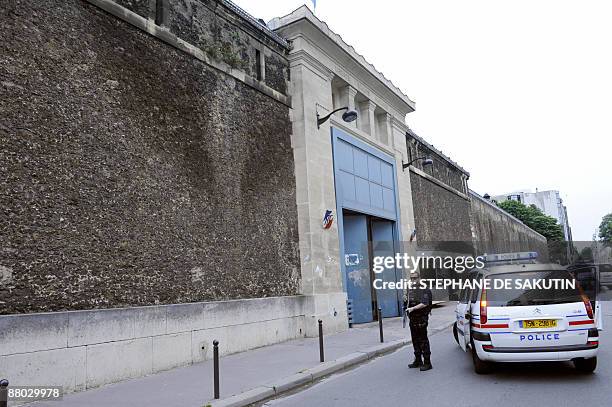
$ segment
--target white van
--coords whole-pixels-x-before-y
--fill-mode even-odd
[[[586,372],[592,372],[596,369],[599,337],[596,321],[601,324],[599,304],[594,305],[578,284],[573,288],[542,289],[528,287],[503,289],[470,287],[462,290],[456,310],[456,320],[453,331],[456,340],[463,350],[471,349],[475,371],[480,374],[490,371],[492,362],[572,361],[577,369]],[[555,264],[515,264],[486,265],[470,275],[471,281],[500,280],[512,282],[539,279],[574,280],[574,276],[564,268]]]

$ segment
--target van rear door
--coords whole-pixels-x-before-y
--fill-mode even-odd
[[[573,275],[564,270],[551,270],[549,271],[526,271],[497,274],[489,277],[495,279],[509,280],[511,288],[487,290],[487,298],[489,309],[488,325],[493,347],[500,348],[551,348],[556,346],[579,345],[587,344],[588,329],[593,327],[593,319],[589,317],[582,292]],[[546,283],[557,288],[546,288]],[[534,283],[540,281],[540,286]],[[565,281],[565,286],[560,285]]]
[[[469,288],[464,288],[460,294],[459,301],[455,309],[456,317],[457,340],[461,348],[466,351],[464,339],[465,333],[466,328],[466,313],[468,312],[469,302]],[[469,323],[468,319],[467,323]]]
[[[492,345],[496,347],[513,348],[549,348],[558,346],[583,345],[587,343],[588,327],[593,327],[592,322],[585,314],[583,302],[565,303],[566,304],[499,307],[491,307],[489,311],[490,316],[489,325],[495,324],[498,328],[490,330]]]

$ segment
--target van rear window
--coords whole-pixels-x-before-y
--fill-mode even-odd
[[[509,286],[512,288],[499,288],[501,289],[490,288],[487,292],[487,306],[513,306],[542,305],[577,302],[582,302],[581,289],[578,281],[573,288],[567,286],[571,284],[560,285],[562,284],[551,284],[556,280],[560,280],[575,281],[573,276],[569,272],[561,270],[553,270],[549,271],[525,272],[506,273],[489,276],[491,287],[495,287],[495,280],[503,280],[510,281]],[[553,287],[548,289],[535,286],[536,287],[525,287],[524,280],[538,281],[542,282],[541,286],[545,287],[544,281],[551,280],[548,285]]]

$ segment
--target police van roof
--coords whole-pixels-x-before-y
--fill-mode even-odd
[[[498,274],[514,273],[523,272],[543,271],[558,270],[566,270],[566,268],[555,263],[538,263],[534,264],[501,264],[497,265],[493,264],[487,265],[479,271],[486,276]]]

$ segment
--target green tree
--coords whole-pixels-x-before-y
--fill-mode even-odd
[[[564,241],[564,234],[562,226],[558,224],[556,219],[550,216],[546,215],[534,205],[527,206],[518,201],[512,200],[508,200],[498,204],[498,206],[521,221],[534,230],[546,237],[548,241]]]
[[[612,245],[612,213],[611,213],[604,216],[599,227],[599,239],[607,245]]]
[[[594,261],[593,250],[592,248],[587,246],[582,249],[578,257],[578,262],[592,262]]]

